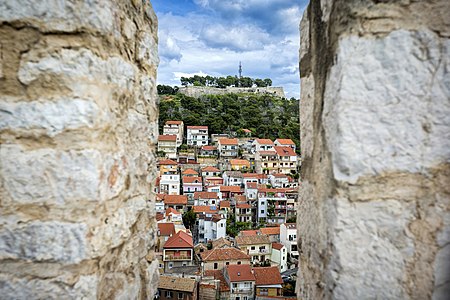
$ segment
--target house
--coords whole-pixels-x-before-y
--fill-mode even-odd
[[[273,149],[274,144],[272,140],[268,139],[255,139],[252,144],[252,148],[254,153],[256,152],[265,151],[272,151]]]
[[[155,207],[156,213],[160,213],[164,214],[165,212],[165,205],[163,200],[165,195],[166,194],[161,194],[157,193],[155,199]]]
[[[219,299],[224,300],[232,299],[230,297],[230,287],[223,274],[224,272],[221,270],[206,270],[203,275],[202,280],[208,280],[212,281],[219,282],[219,289],[218,287],[219,295]],[[212,300],[218,299],[216,298],[209,298]]]
[[[252,200],[257,199],[258,184],[253,182],[247,182],[247,183],[245,186],[245,196],[248,198],[246,199]]]
[[[231,204],[229,200],[221,200],[219,206],[221,212],[224,216],[228,216],[229,211],[230,213],[231,208]]]
[[[262,299],[268,299],[265,297],[277,297],[283,295],[282,291],[282,287],[283,281],[279,269],[276,267],[256,267],[258,268],[253,268],[253,272],[256,279],[255,284],[256,289],[255,290],[255,300]]]
[[[203,251],[200,255],[200,259],[202,267],[202,272],[209,270],[223,270],[226,266],[230,265],[250,265],[250,256],[238,249],[232,247],[218,248],[216,247],[211,250]]]
[[[295,153],[296,149],[296,146],[294,142],[290,139],[277,139],[274,141],[274,145],[277,146],[281,146],[288,147],[292,148]]]
[[[246,253],[251,256],[251,262],[254,264],[264,263],[270,259],[271,253],[271,245],[272,245],[268,236],[260,234],[261,235],[255,234],[257,235],[244,235],[235,237],[236,246],[240,249]]]
[[[225,248],[230,247],[232,246],[232,242],[227,239],[223,237],[212,241],[212,249],[219,248]]]
[[[166,174],[162,174],[160,177],[159,184],[159,193],[171,195],[179,195],[180,193],[180,175],[175,173],[176,174],[170,173]]]
[[[189,195],[189,197],[192,197],[195,192],[198,192],[203,190],[202,178],[200,177],[184,176],[183,178],[182,176],[183,191],[183,195]]]
[[[171,276],[167,276],[161,275],[159,279],[158,286],[158,293],[159,299],[164,300],[168,299],[172,300],[176,299],[183,300],[197,300],[197,282],[195,279],[180,277]]]
[[[255,157],[255,171],[258,173],[270,174],[276,172],[277,174],[278,170],[278,158],[277,153],[274,149],[269,151],[260,151],[256,152]]]
[[[184,125],[183,121],[181,121],[169,120],[168,122],[167,120],[163,128],[163,134],[166,135],[174,135],[176,136],[176,140],[177,146],[178,147],[183,143],[184,133]]]
[[[165,271],[174,267],[187,266],[192,266],[194,263],[194,259],[193,250],[194,248],[192,236],[187,233],[183,231],[179,231],[170,237],[165,243],[163,249],[163,255],[164,269]]]
[[[228,134],[212,134],[211,137],[211,143],[212,145],[216,145],[218,144],[218,140],[222,138],[228,138]]]
[[[229,158],[234,158],[238,156],[238,139],[234,138],[220,138],[218,141],[218,148],[219,156],[226,159]]]
[[[199,175],[199,173],[193,169],[192,168],[188,168],[183,171],[182,172],[182,176],[184,177],[188,176],[186,177],[198,177]]]
[[[286,247],[282,244],[278,242],[273,242],[272,245],[272,250],[270,259],[271,261],[271,265],[276,266],[278,267],[280,272],[283,272],[287,270],[287,251]]]
[[[197,209],[196,214],[197,212],[196,229],[196,242],[205,243],[209,241],[214,240],[220,238],[224,238],[226,235],[226,219],[219,214],[213,214],[209,211],[199,213],[198,209]],[[197,208],[199,207],[195,207],[193,208]]]
[[[264,227],[260,228],[261,235],[262,234],[268,235],[271,242],[279,242],[280,240],[280,227],[276,226],[274,227]]]
[[[208,126],[187,126],[187,144],[188,146],[192,146],[201,147],[201,146],[208,145]]]
[[[258,201],[257,221],[261,224],[274,225],[279,225],[286,222],[287,216],[287,198],[284,189],[277,189],[259,188],[257,197]]]
[[[252,212],[251,205],[247,203],[238,203],[236,204],[235,213],[235,218],[236,222],[252,222],[252,216],[253,216]]]
[[[166,222],[176,223],[181,224],[182,222],[182,213],[181,213],[173,208],[170,207],[166,209],[165,216]]]
[[[177,137],[174,135],[159,135],[158,140],[158,152],[163,152],[165,157],[171,159],[176,159],[177,157]]]
[[[199,206],[203,205],[208,206],[214,205],[219,205],[220,202],[219,193],[203,191],[201,192],[195,192],[193,197],[195,206]]]
[[[177,162],[170,159],[163,159],[158,162],[158,166],[159,172],[160,175],[167,174],[177,174],[178,172],[178,164]]]
[[[173,208],[182,213],[187,211],[187,204],[188,200],[186,195],[164,195],[163,197],[164,205],[164,209]]]
[[[223,185],[224,180],[223,179],[222,177],[204,177],[204,185],[205,187],[216,186]]]
[[[248,160],[242,159],[232,159],[229,161],[230,167],[230,169],[235,171],[248,170],[250,169],[250,163]]]
[[[286,188],[290,187],[291,183],[291,177],[285,174],[281,173],[275,173],[268,175],[271,186],[275,188]]]
[[[220,191],[222,194],[222,199],[233,199],[235,196],[244,194],[243,193],[243,190],[238,186],[229,186],[224,185],[220,186]]]
[[[281,243],[286,247],[288,254],[290,258],[298,259],[299,254],[298,250],[297,241],[297,232],[296,223],[284,223],[286,224],[281,224],[280,229],[280,243]]]
[[[212,166],[208,166],[201,169],[201,174],[203,178],[208,177],[215,177],[220,176],[221,172],[218,168]]]
[[[199,156],[202,157],[217,157],[218,155],[218,150],[216,146],[213,146],[206,145],[202,146],[199,152]]]
[[[243,174],[239,171],[225,171],[222,176],[224,180],[224,184],[227,186],[243,186]]]
[[[227,265],[224,270],[224,276],[230,288],[230,293],[228,299],[239,300],[249,300],[254,299],[255,282],[256,280],[251,268],[250,265]]]
[[[166,241],[174,234],[175,234],[175,227],[173,223],[159,223],[157,224],[158,228],[157,234],[158,238],[157,240],[156,247],[158,252],[162,250]]]
[[[275,150],[277,154],[278,166],[278,173],[288,174],[292,174],[297,172],[297,162],[298,158],[297,155],[291,147],[277,146],[275,146],[274,149]]]

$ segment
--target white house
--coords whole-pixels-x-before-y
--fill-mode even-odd
[[[180,175],[178,174],[164,174],[160,176],[160,193],[164,194],[173,195],[179,195],[180,193]]]
[[[252,144],[252,148],[254,152],[263,151],[270,151],[274,150],[273,148],[274,144],[272,140],[268,139],[255,139]]]
[[[165,157],[171,159],[176,159],[177,155],[177,137],[174,135],[159,135],[158,140],[158,151],[163,152],[164,152]]]
[[[277,139],[274,141],[274,145],[276,146],[280,146],[291,147],[295,153],[296,149],[296,146],[294,142],[290,139]]]
[[[294,223],[285,223],[280,225],[280,243],[284,245],[287,249],[288,255],[291,257],[298,259],[299,254],[297,246],[297,231],[296,224]]]
[[[234,138],[231,139],[227,138],[220,138],[218,141],[218,150],[220,157],[225,158],[232,158],[237,157],[238,153],[238,139]]]
[[[224,180],[224,185],[229,186],[242,186],[243,184],[243,174],[239,171],[225,171],[222,176],[222,177]]]
[[[254,295],[256,279],[250,265],[243,264],[239,265],[233,265],[229,264],[224,270],[224,276],[227,283],[230,288],[229,299],[238,299],[242,300],[245,299],[249,300],[254,299],[255,295]]]
[[[218,206],[220,203],[220,198],[219,196],[220,192],[213,192],[203,191],[201,192],[194,192],[194,196],[193,197],[195,206],[213,206],[211,205]]]
[[[213,240],[220,238],[226,238],[226,219],[219,214],[212,214],[206,213],[204,214],[199,214],[197,220],[198,240],[197,242],[202,243],[206,243]]]
[[[178,148],[181,144],[182,144],[184,135],[184,125],[183,121],[181,121],[167,120],[163,128],[163,134],[166,135],[175,135],[176,137],[176,144]]]
[[[282,244],[277,242],[273,242],[272,244],[271,261],[272,265],[276,266],[278,267],[280,272],[283,272],[287,270],[287,255],[288,255],[286,247]]]
[[[287,210],[287,197],[284,190],[280,189],[276,189],[258,188],[258,204],[257,221],[261,223],[266,223],[276,225],[286,222]]]
[[[208,145],[208,126],[187,126],[187,145],[200,147],[204,145]]]

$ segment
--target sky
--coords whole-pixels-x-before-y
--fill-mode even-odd
[[[300,90],[298,63],[299,35],[299,23],[304,10],[308,2],[307,0],[150,0],[158,17],[159,25],[159,47],[160,63],[158,71],[158,84],[175,85],[181,86],[180,77],[188,77],[196,74],[204,76],[208,75],[217,76],[238,75],[239,63],[242,62],[243,76],[255,78],[271,78],[274,86],[283,86],[287,98],[299,98]]]

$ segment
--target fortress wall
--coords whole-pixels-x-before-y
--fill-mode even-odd
[[[158,106],[155,83],[158,62],[157,43],[157,20],[149,1],[132,0],[127,1],[97,0],[41,1],[0,1],[0,278],[0,299],[152,299],[157,285],[157,262],[154,258],[153,249],[155,238],[154,202],[152,193],[155,176],[155,145],[157,137]]]

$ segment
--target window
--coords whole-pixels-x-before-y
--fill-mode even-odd
[[[237,264],[240,265],[241,265],[241,261],[238,261]]]
[[[218,263],[214,263],[214,269],[217,270],[218,268]]]
[[[166,298],[172,298],[173,294],[172,291],[166,291],[165,294]]]
[[[178,299],[183,299],[183,293],[178,293]]]
[[[222,227],[223,229],[224,225],[223,222],[222,224],[221,222],[220,227]]]
[[[233,288],[237,288],[237,283],[233,283]]]
[[[261,205],[265,205],[265,202],[263,201],[261,201]]]
[[[226,262],[226,265],[229,265],[229,262]]]
[[[263,210],[261,210],[261,214],[264,214],[266,212]]]
[[[253,246],[252,245],[251,250],[255,250],[255,246]]]

